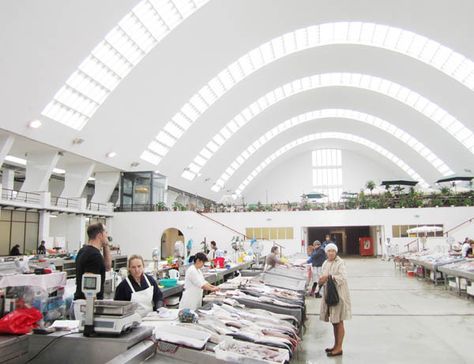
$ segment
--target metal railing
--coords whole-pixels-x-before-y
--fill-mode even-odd
[[[104,203],[100,203],[90,202],[88,205],[87,209],[91,211],[100,212],[105,212],[109,213],[113,212],[113,208],[109,206],[110,205]]]
[[[76,209],[80,209],[80,204],[78,200],[69,198],[59,197],[53,196],[55,197],[51,197],[51,205],[54,206],[61,208]]]
[[[6,189],[2,189],[2,194],[1,196],[3,200],[15,201],[20,202],[35,204],[39,204],[41,199],[40,198],[41,194],[34,192],[25,192],[16,190]]]

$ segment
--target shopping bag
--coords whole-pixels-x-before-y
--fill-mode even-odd
[[[32,329],[37,327],[37,322],[42,319],[42,315],[38,309],[34,308],[19,308],[0,319],[0,333],[13,334],[26,334],[32,331]]]
[[[333,277],[329,276],[327,282],[326,287],[326,291],[325,300],[327,305],[330,306],[336,306],[339,302],[339,295],[337,291],[336,283],[335,282],[332,278]]]

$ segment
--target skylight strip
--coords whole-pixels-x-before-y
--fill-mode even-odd
[[[157,155],[146,150],[141,154],[140,159],[141,157],[141,159],[154,165],[158,165],[161,159],[161,157]]]
[[[75,90],[84,93],[85,98],[94,100],[99,103],[98,107],[83,106],[84,101],[78,102],[77,107],[71,111],[89,110],[85,118],[73,117],[70,110],[59,111],[56,96],[64,93],[64,86],[56,93],[54,98],[45,106],[41,114],[55,121],[80,131],[116,87],[151,50],[167,35],[184,20],[206,4],[208,0],[191,1],[175,0],[160,1],[150,0],[142,0],[130,11],[118,23],[91,52],[66,81],[66,84],[74,89],[75,78],[79,70],[93,81],[107,89],[106,93],[99,93],[95,87],[87,87],[83,85]]]
[[[347,109],[321,109],[298,115],[279,124],[268,132],[264,134],[266,139],[259,138],[255,141],[235,158],[231,165],[234,169],[234,173],[228,173],[228,177],[224,178],[222,173],[220,179],[228,180],[243,164],[247,160],[256,152],[275,137],[293,127],[295,127],[307,122],[311,122],[319,119],[332,118],[343,118],[362,122],[373,126],[394,136],[402,142],[406,144],[422,157],[440,173],[444,176],[452,175],[455,172],[450,168],[426,146],[410,135],[403,130],[390,123],[375,116],[361,112]],[[290,124],[289,121],[295,121]]]
[[[437,69],[470,89],[474,91],[474,62],[442,45],[421,35],[401,29],[379,24],[355,22],[340,22],[336,23],[328,23],[296,30],[273,39],[252,50],[241,57],[219,73],[216,77],[222,80],[218,75],[229,74],[234,80],[233,85],[228,78],[225,82],[225,91],[220,90],[216,93],[218,98],[242,80],[254,72],[283,57],[313,47],[337,44],[352,44],[382,48],[411,57]],[[463,72],[457,74],[456,70],[463,59]],[[263,62],[254,62],[256,53],[261,55]],[[279,89],[275,95],[270,95],[270,100],[274,97],[284,97]],[[216,82],[214,78],[206,85],[212,88],[211,84]],[[209,107],[217,100],[208,101]],[[206,110],[203,110],[198,117],[203,114]],[[307,80],[303,80],[303,86]],[[289,89],[292,85],[287,85]]]
[[[350,73],[328,73],[326,74],[314,75],[304,81],[298,80],[288,83],[269,92],[259,99],[269,99],[271,95],[278,93],[278,89],[287,98],[302,92],[318,88],[325,87],[340,86],[362,88],[378,93],[382,93],[395,99],[418,111],[436,123],[465,146],[462,139],[456,133],[460,130],[469,136],[474,134],[462,124],[437,105],[426,99],[426,103],[422,103],[411,106],[407,104],[406,100],[411,99],[411,100],[421,98],[418,94],[405,87],[390,81],[369,75]],[[241,127],[251,121],[267,108],[273,105],[280,100],[276,100],[272,103],[267,103],[265,108],[257,107],[257,105],[263,105],[257,101],[251,104],[243,110],[226,125],[230,128],[229,124],[235,122]],[[439,118],[434,117],[435,114],[441,116],[447,116],[455,122],[457,128],[447,128]],[[239,124],[238,119],[244,119],[245,123]],[[301,88],[295,89],[294,85],[301,85]],[[225,143],[218,144],[218,149]],[[385,94],[381,89],[387,90]]]
[[[270,155],[270,157],[273,161],[280,156],[286,153],[297,146],[310,142],[323,139],[337,139],[349,141],[363,145],[377,152],[391,161],[408,174],[413,179],[418,181],[422,187],[426,188],[428,185],[423,178],[402,160],[381,146],[366,139],[350,134],[335,132],[326,132],[324,133],[318,133],[305,136],[287,144]],[[239,196],[250,182],[264,169],[269,165],[262,162],[258,167],[254,169],[238,187],[236,191],[240,191]]]

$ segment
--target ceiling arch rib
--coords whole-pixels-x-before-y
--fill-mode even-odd
[[[433,40],[407,30],[380,24],[357,22],[337,22],[306,27],[275,38],[250,51],[231,64],[212,79],[187,101],[158,134],[156,138],[142,154],[141,158],[153,164],[158,165],[162,159],[189,128],[205,111],[238,83],[253,73],[277,60],[289,55],[315,47],[340,44],[351,44],[376,47],[396,52],[413,58],[433,67],[459,82],[468,88],[474,91],[474,62],[461,54]]]
[[[271,91],[244,109],[223,127],[205,146],[182,173],[182,177],[192,181],[215,153],[241,128],[265,110],[278,102],[302,92],[324,87],[351,87],[363,89],[379,93],[392,98],[416,110],[434,122],[455,138],[467,149],[474,154],[474,134],[459,121],[436,104],[417,93],[405,87],[391,81],[374,76],[354,73],[328,73],[305,77],[293,81]],[[154,149],[155,145],[148,146]]]
[[[360,144],[371,149],[385,157],[400,168],[412,178],[420,183],[423,188],[427,188],[429,185],[423,178],[402,160],[395,155],[379,145],[361,137],[352,134],[335,132],[325,132],[323,133],[316,133],[299,138],[285,145],[270,155],[253,170],[239,185],[234,194],[234,195],[239,196],[252,180],[260,173],[271,163],[279,157],[293,149],[303,144],[323,139],[335,139],[344,140]]]
[[[43,110],[42,115],[77,130],[81,130],[116,87],[153,48],[175,28],[210,0],[142,0],[127,14],[120,21],[92,51],[65,83]]]
[[[359,121],[370,125],[389,133],[411,148],[422,157],[438,171],[441,175],[446,176],[454,174],[453,170],[449,167],[429,149],[424,145],[405,131],[386,121],[375,116],[354,110],[340,109],[321,109],[298,115],[281,123],[264,134],[252,143],[232,161],[225,171],[220,176],[216,182],[211,188],[214,192],[218,192],[223,188],[225,184],[240,167],[256,152],[267,143],[280,134],[292,128],[300,125],[304,123],[320,119],[333,118],[341,118]]]

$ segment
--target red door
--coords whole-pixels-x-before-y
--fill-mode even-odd
[[[373,242],[372,237],[360,237],[359,240],[359,251],[361,256],[373,256],[374,254],[374,246]]]

